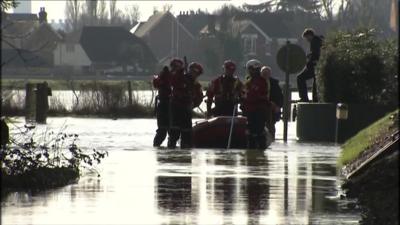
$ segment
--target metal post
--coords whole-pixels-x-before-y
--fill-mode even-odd
[[[287,41],[286,44],[286,70],[285,79],[284,98],[283,118],[284,125],[283,136],[284,143],[285,142],[287,142],[288,130],[289,109],[290,111],[289,102],[289,47],[290,41]]]
[[[128,80],[128,104],[130,108],[133,104],[132,91],[131,81],[129,80]]]
[[[51,90],[48,86],[47,82],[42,82],[44,83],[40,83],[36,84],[36,122],[39,123],[46,123],[47,115],[49,109],[49,105],[48,96],[51,96]]]
[[[348,105],[343,103],[338,103],[336,107],[336,116],[335,139],[335,143],[338,143],[342,141],[342,138],[339,137],[340,131],[338,131],[342,128],[340,128],[341,124],[344,120],[347,120],[348,116]]]
[[[36,113],[36,99],[35,88],[34,84],[30,83],[26,83],[25,89],[26,88],[25,107],[25,121],[28,123],[34,122],[35,121]]]

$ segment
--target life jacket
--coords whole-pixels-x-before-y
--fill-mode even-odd
[[[192,108],[196,108],[196,107],[200,106],[200,105],[203,100],[203,94],[201,84],[197,81],[194,82],[193,90],[193,94],[192,98],[193,104]]]
[[[269,102],[268,97],[268,85],[266,81],[263,77],[259,76],[254,76],[256,77],[251,77],[247,79],[244,85],[244,89],[243,100],[242,104],[244,112],[252,112],[258,110],[266,110]]]
[[[171,73],[169,72],[163,72],[163,71],[158,75],[154,75],[153,78],[153,87],[157,89],[159,98],[162,99],[168,98],[171,94],[171,80],[170,82],[171,77]]]
[[[203,95],[201,90],[201,86],[199,82],[194,80],[189,74],[177,73],[173,75],[171,81],[172,91],[171,98],[173,103],[179,104],[185,106],[197,107],[201,102],[203,98]]]
[[[239,79],[238,77],[228,77],[222,75],[212,81],[207,91],[207,96],[209,100],[212,100],[215,96],[215,103],[217,104],[220,102],[224,102],[228,101],[229,102],[233,101],[241,96],[241,90],[243,85]]]

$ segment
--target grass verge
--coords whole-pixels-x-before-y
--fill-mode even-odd
[[[384,117],[375,122],[366,128],[362,130],[357,134],[346,142],[342,147],[342,151],[339,160],[339,166],[342,166],[354,160],[365,150],[366,150],[375,143],[377,139],[379,139],[384,136],[390,134],[393,129],[397,128],[397,124],[398,120],[393,118],[398,118],[399,109],[398,109],[390,113]]]

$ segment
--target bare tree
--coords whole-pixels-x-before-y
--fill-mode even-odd
[[[119,17],[120,15],[120,10],[118,10],[116,6],[117,0],[110,0],[109,3],[109,12],[110,24],[114,24],[118,16]]]
[[[84,21],[89,25],[94,25],[97,18],[97,8],[98,0],[86,0],[85,2],[85,6],[84,8],[85,12],[84,14],[87,20],[88,21]]]
[[[125,9],[125,17],[127,18],[131,25],[135,24],[140,18],[140,14],[139,7],[138,5],[130,5],[132,6],[127,6]]]
[[[371,27],[376,28],[386,34],[390,34],[391,32],[389,24],[390,16],[390,10],[391,0],[364,0],[362,1],[342,0],[340,7],[339,5],[338,20],[339,26],[342,28],[350,29],[361,26],[366,27]]]
[[[170,4],[164,4],[162,7],[162,11],[164,12],[168,12],[171,11],[171,10],[173,6]]]
[[[320,0],[322,4],[323,14],[328,21],[333,21],[333,14],[334,0]],[[323,17],[320,13],[320,17],[322,18]]]
[[[66,5],[65,11],[66,17],[66,27],[67,31],[75,31],[79,29],[80,27],[79,21],[80,19],[81,9],[81,5],[79,0],[67,0]]]
[[[104,0],[98,0],[98,2],[96,10],[96,16],[97,14],[96,20],[96,24],[103,24],[107,23],[108,19],[107,10],[106,1]]]

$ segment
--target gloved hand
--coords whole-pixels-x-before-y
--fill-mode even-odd
[[[208,111],[207,110],[205,117],[206,115],[206,119],[208,119],[212,117],[212,113]]]

